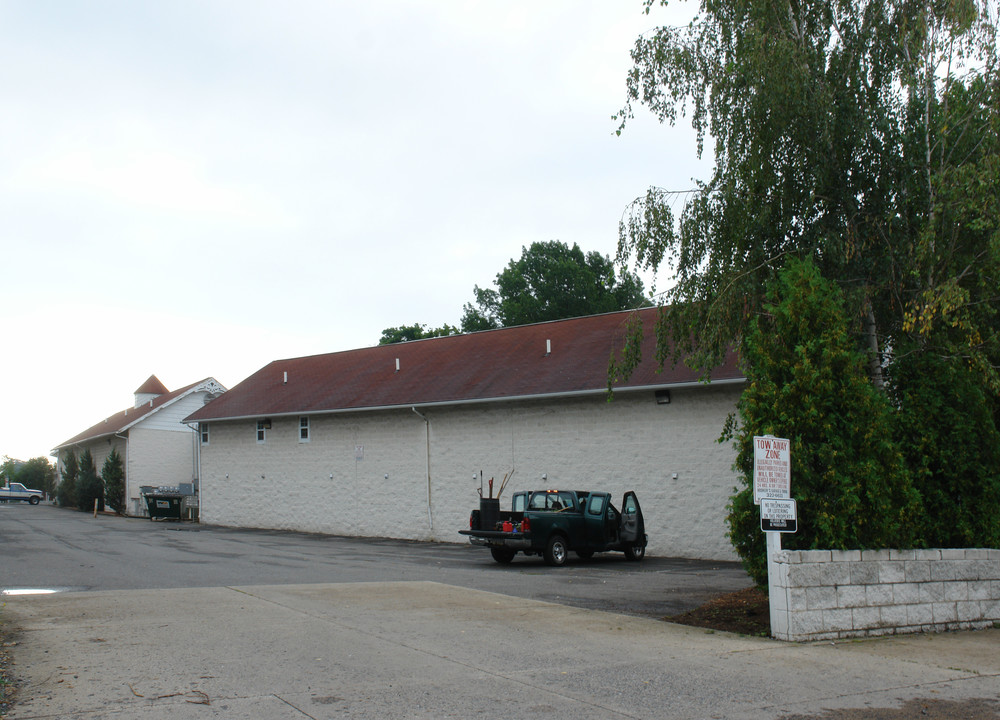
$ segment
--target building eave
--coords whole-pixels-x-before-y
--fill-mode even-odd
[[[486,398],[474,398],[448,401],[420,402],[412,402],[387,405],[340,408],[312,409],[307,411],[266,412],[236,416],[207,417],[185,423],[193,426],[199,423],[230,422],[275,418],[350,414],[383,411],[434,408],[548,400],[557,400],[606,395],[608,391],[604,388],[586,390]],[[613,394],[629,394],[662,390],[685,389],[697,387],[725,386],[740,385],[746,382],[746,378],[738,377],[705,382],[698,381],[636,386],[617,387],[613,389]]]

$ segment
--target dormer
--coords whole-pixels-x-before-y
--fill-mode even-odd
[[[161,395],[169,393],[168,390],[155,375],[151,375],[135,392],[135,402],[134,407],[139,408],[140,406],[150,402]]]

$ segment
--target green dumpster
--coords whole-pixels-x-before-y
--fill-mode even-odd
[[[176,494],[172,494],[157,493],[144,495],[147,504],[150,520],[159,519],[171,519],[180,520],[184,495]]]

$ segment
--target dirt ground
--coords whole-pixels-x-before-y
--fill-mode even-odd
[[[719,596],[694,610],[682,614],[661,618],[666,621],[714,630],[757,636],[770,636],[769,602],[767,592],[755,587],[747,589]]]

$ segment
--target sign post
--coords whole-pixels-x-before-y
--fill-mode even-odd
[[[781,532],[797,532],[797,515],[796,504],[790,495],[790,440],[768,436],[754,436],[754,464],[753,468],[754,502],[760,506],[761,528],[766,537],[766,542],[771,628],[772,636],[779,637],[787,635],[788,627],[787,598],[782,596],[779,587],[774,583],[778,573],[777,557],[781,550]]]

